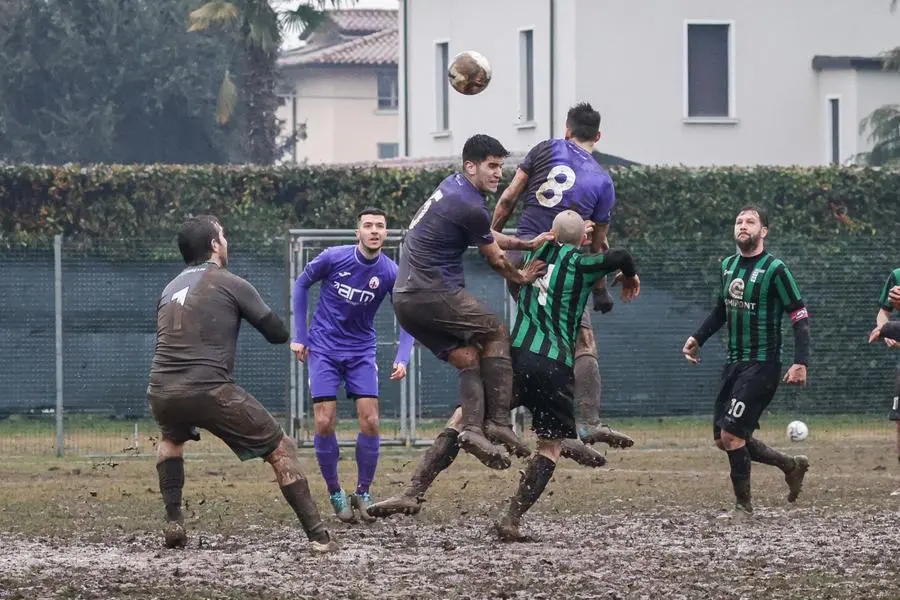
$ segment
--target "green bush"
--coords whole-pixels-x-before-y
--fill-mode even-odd
[[[261,243],[283,235],[285,228],[352,228],[356,211],[372,204],[386,209],[393,227],[403,227],[449,170],[300,168],[296,167],[80,166],[0,165],[0,242],[7,244],[25,244],[60,233],[81,242],[171,237],[183,216],[208,211],[220,215],[232,236]],[[690,169],[682,168],[631,167],[613,170],[618,198],[612,225],[612,239],[657,243],[667,239],[727,239],[736,209],[745,204],[760,204],[770,212],[773,236],[833,239],[845,236],[893,234],[900,215],[900,171],[853,168],[786,168],[778,167]]]

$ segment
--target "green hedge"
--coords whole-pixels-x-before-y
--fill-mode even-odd
[[[386,209],[393,227],[402,227],[450,169],[414,170],[363,169],[148,166],[69,166],[55,167],[11,165],[0,167],[0,243],[25,244],[60,233],[77,240],[113,240],[170,237],[184,215],[208,211],[221,215],[232,237],[262,242],[283,234],[285,227],[352,228],[355,214],[362,206],[376,205]],[[701,169],[634,167],[613,170],[618,196],[612,227],[613,238],[654,242],[667,239],[727,239],[736,208],[748,203],[762,204],[772,215],[772,234],[830,239],[844,235],[893,234],[900,219],[900,172],[857,168],[713,168]]]

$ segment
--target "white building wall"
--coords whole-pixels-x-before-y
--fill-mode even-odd
[[[576,101],[589,100],[603,115],[603,137],[597,149],[644,163],[700,165],[747,164],[823,164],[826,155],[823,149],[823,87],[811,65],[814,55],[874,56],[896,44],[900,14],[891,14],[887,1],[831,0],[758,0],[754,2],[707,0],[556,0],[555,135],[561,135],[566,108]],[[466,137],[479,130],[497,136],[512,150],[523,151],[549,135],[549,13],[551,0],[493,0],[487,4],[468,0],[406,0],[410,10],[410,157],[457,155]],[[685,19],[708,19],[734,22],[734,120],[712,124],[685,121]],[[487,91],[473,98],[450,92],[450,137],[435,138],[434,40],[450,40],[451,55],[463,49],[475,49],[486,55],[494,67],[494,79]],[[536,128],[523,131],[516,129],[518,58],[517,29],[535,25]],[[855,131],[853,112],[841,124]]]

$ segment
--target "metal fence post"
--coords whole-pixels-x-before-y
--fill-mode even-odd
[[[56,431],[56,456],[61,458],[64,454],[63,390],[63,360],[62,295],[62,235],[58,234],[54,238],[54,260],[55,316],[55,346],[56,378],[56,405],[55,409]]]

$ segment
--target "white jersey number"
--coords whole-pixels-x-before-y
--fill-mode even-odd
[[[576,175],[573,169],[566,165],[557,165],[551,169],[545,182],[540,186],[536,192],[536,199],[543,207],[552,207],[557,205],[563,198],[564,192],[570,189],[575,185]],[[556,179],[560,175],[565,177],[561,182]],[[547,192],[553,192],[550,197],[545,196]]]
[[[171,298],[171,301],[176,302],[184,306],[187,294],[189,290],[189,286],[188,286],[174,293]]]
[[[538,298],[538,304],[541,306],[545,306],[547,302],[549,284],[555,265],[551,264],[547,266],[547,272],[540,278],[534,281],[532,285],[536,287],[539,291]]]
[[[413,218],[408,228],[409,230],[413,229],[428,211],[433,203],[439,201],[443,196],[442,190],[438,189],[428,199],[419,210]]]

